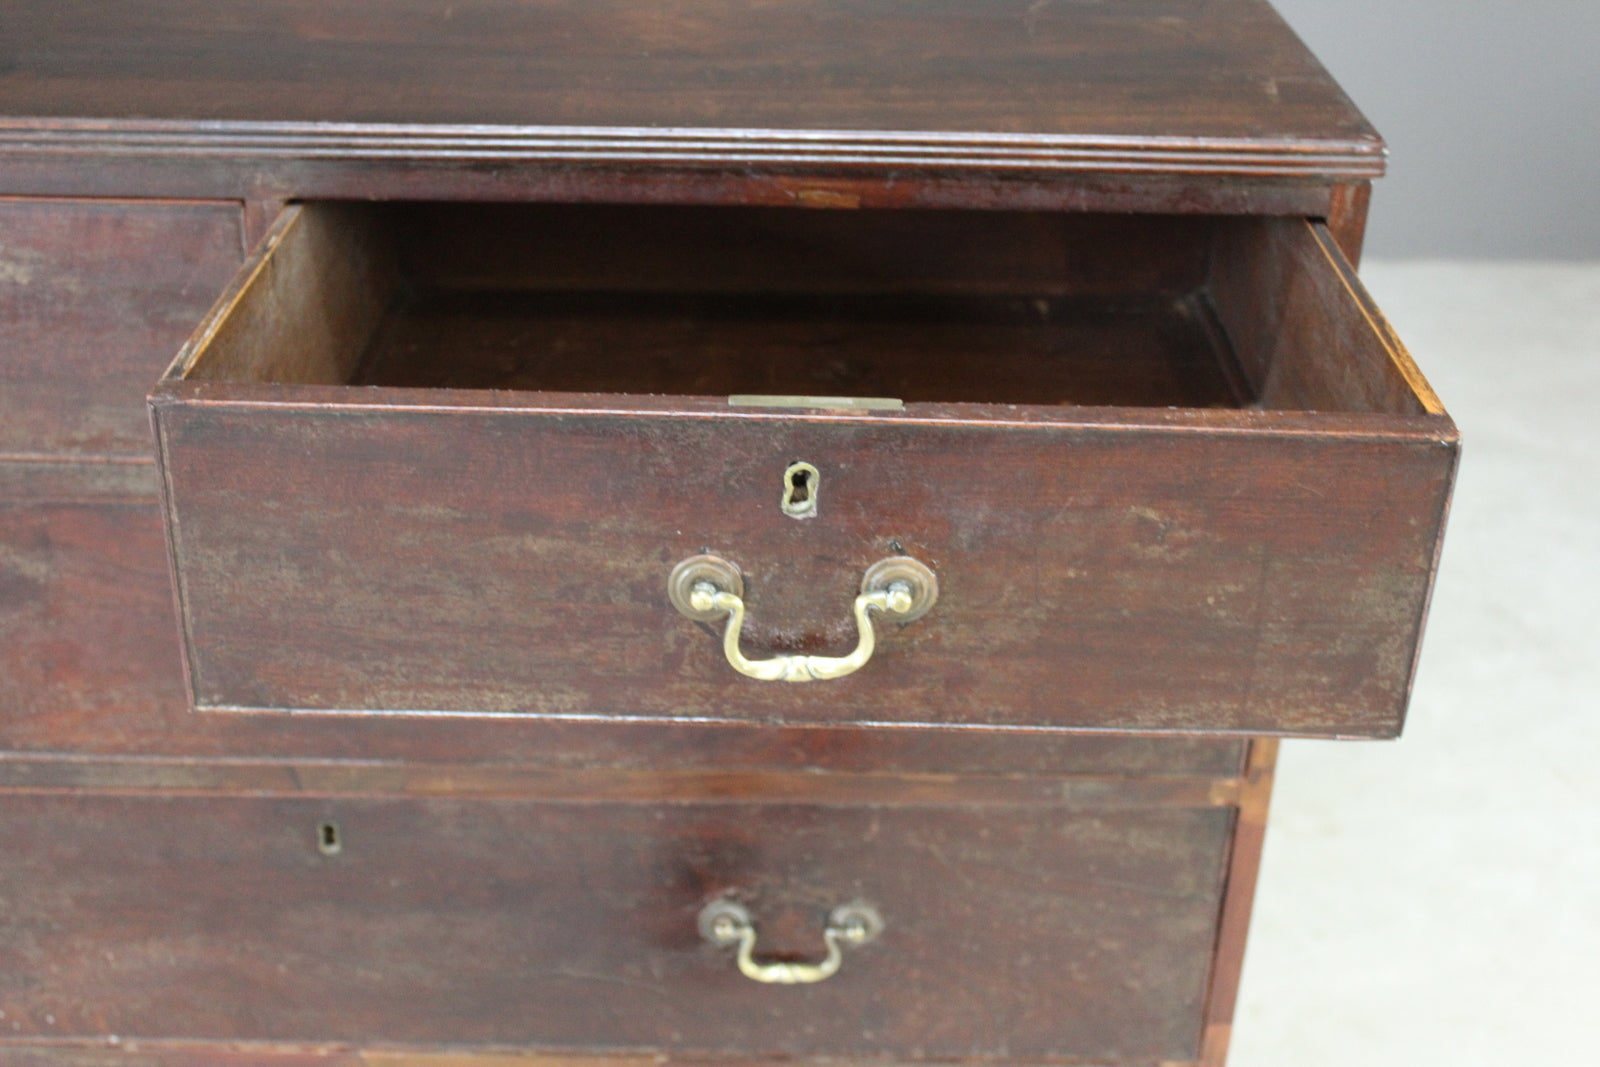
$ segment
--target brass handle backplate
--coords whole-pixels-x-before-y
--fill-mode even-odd
[[[932,570],[910,556],[883,558],[866,570],[852,608],[859,635],[856,649],[846,656],[783,655],[761,660],[749,660],[739,647],[745,612],[742,577],[736,565],[714,555],[702,555],[683,560],[673,568],[668,583],[669,599],[682,614],[697,621],[711,621],[728,616],[722,644],[727,661],[737,672],[756,679],[798,682],[839,678],[860,669],[871,657],[875,648],[875,633],[868,614],[876,611],[895,621],[910,622],[927,613],[938,598],[938,582]]]
[[[699,917],[699,931],[707,941],[722,947],[737,946],[737,964],[741,973],[754,981],[773,984],[808,984],[822,981],[837,973],[842,963],[844,946],[859,946],[875,939],[884,926],[875,908],[860,902],[841,905],[833,910],[824,931],[825,955],[820,962],[758,961],[755,957],[757,933],[749,911],[735,900],[718,899],[703,907]]]

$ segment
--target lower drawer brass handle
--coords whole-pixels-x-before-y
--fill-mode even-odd
[[[728,615],[723,644],[726,659],[737,672],[756,679],[798,682],[838,678],[855,672],[869,660],[875,650],[875,633],[868,614],[875,611],[903,623],[918,619],[932,607],[938,596],[937,580],[929,567],[910,557],[889,557],[870,566],[863,577],[860,594],[854,599],[853,612],[859,635],[857,647],[847,656],[784,655],[762,660],[748,659],[739,647],[745,612],[742,577],[734,564],[713,555],[700,555],[681,561],[669,576],[669,598],[682,614],[698,621],[710,621]]]
[[[820,982],[832,976],[841,968],[844,945],[856,946],[870,942],[882,931],[883,923],[876,910],[869,905],[857,902],[834,908],[824,932],[826,953],[821,962],[757,961],[754,956],[757,934],[749,912],[743,905],[731,900],[719,899],[707,905],[699,915],[699,928],[704,939],[718,946],[737,946],[737,964],[742,974],[755,981],[774,984],[802,984]]]

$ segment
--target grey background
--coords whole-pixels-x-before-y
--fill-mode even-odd
[[[1600,0],[1274,0],[1275,5],[1382,133],[1390,147],[1389,174],[1376,184],[1366,252],[1378,257],[1478,257],[1538,259],[1600,259]]]

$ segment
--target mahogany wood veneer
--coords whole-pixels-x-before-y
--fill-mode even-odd
[[[1220,1067],[1226,1055],[1278,736],[1394,737],[1401,729],[1456,464],[1456,429],[1355,276],[1371,179],[1383,171],[1382,141],[1262,0],[1127,0],[1106,4],[475,0],[11,3],[0,28],[0,1063],[137,1067],[835,1061]],[[875,587],[874,564],[911,557],[933,575]],[[707,554],[732,564],[709,586],[669,577]],[[797,685],[745,673],[836,674]]]

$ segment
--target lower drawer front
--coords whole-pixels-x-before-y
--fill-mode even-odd
[[[1192,1060],[1197,1050],[1232,819],[1229,808],[1089,810],[1048,807],[829,807],[712,801],[662,805],[432,799],[363,800],[32,796],[8,797],[0,827],[0,1041],[100,1038],[335,1043],[785,1057],[846,1055],[945,1058]],[[763,985],[740,974],[732,952],[701,937],[699,913],[717,899],[737,899],[755,920],[757,961],[821,959],[828,914],[841,903],[867,902],[884,920],[876,939],[845,950],[841,970],[817,984]]]

